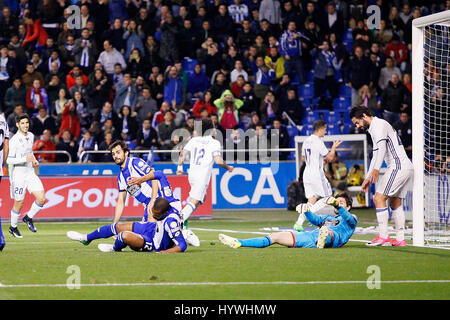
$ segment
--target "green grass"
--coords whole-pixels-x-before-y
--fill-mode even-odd
[[[218,240],[218,231],[200,231],[195,228],[240,231],[229,235],[245,238],[258,236],[248,232],[260,232],[262,227],[291,227],[297,216],[295,212],[277,211],[262,211],[214,212],[214,220],[192,220],[189,225],[202,240],[201,247],[189,247],[187,253],[170,255],[136,252],[127,249],[121,253],[102,253],[97,248],[98,241],[86,246],[65,238],[66,231],[73,230],[85,233],[110,222],[104,221],[76,222],[47,222],[36,220],[37,233],[31,233],[23,223],[19,225],[24,239],[15,239],[7,231],[8,223],[2,223],[7,244],[0,257],[0,300],[15,299],[146,299],[169,300],[200,299],[241,300],[245,299],[278,300],[334,299],[450,299],[450,282],[411,282],[427,280],[450,280],[450,251],[437,249],[408,247],[398,248],[379,247],[369,248],[362,242],[352,241],[342,248],[321,250],[315,249],[287,248],[276,245],[263,249],[242,248],[235,250],[222,245]],[[82,285],[80,289],[68,289],[65,285],[71,275],[66,271],[72,264],[79,267]],[[380,267],[381,289],[368,289],[366,282],[371,274],[367,273],[367,268],[372,265]],[[376,224],[373,210],[353,210],[360,217],[360,226]],[[374,236],[368,235],[354,235],[352,240],[368,240]],[[112,243],[112,238],[101,242]]]

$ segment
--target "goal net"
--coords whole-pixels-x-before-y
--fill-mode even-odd
[[[450,10],[413,20],[412,67],[413,97],[413,162],[415,170],[413,193],[413,245],[450,246],[450,151]]]

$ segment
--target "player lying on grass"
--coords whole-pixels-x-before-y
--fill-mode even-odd
[[[165,174],[161,171],[153,171],[153,170],[143,176],[139,177],[133,177],[129,179],[128,184],[130,186],[138,186],[140,189],[140,185],[150,180],[155,180],[155,179],[159,181],[162,188],[162,193],[166,194],[168,192],[172,193],[172,190]],[[183,228],[182,231],[184,237],[185,237],[187,244],[195,246],[199,246],[200,242],[199,238],[191,231]]]
[[[103,226],[88,234],[84,234],[74,231],[67,232],[67,237],[72,240],[78,241],[87,246],[91,241],[103,238],[109,238],[117,235],[114,244],[98,244],[99,250],[104,252],[121,251],[128,245],[132,250],[149,252],[154,251],[158,253],[169,253],[184,252],[187,247],[186,242],[181,232],[180,219],[179,213],[175,208],[171,207],[167,199],[161,197],[156,199],[152,209],[152,220],[157,221],[121,223],[115,223]]]
[[[348,213],[352,206],[352,199],[345,193],[341,193],[335,197],[328,197],[323,199],[327,205],[331,205],[335,208],[336,216],[324,215],[318,215],[310,211],[310,206],[307,204],[301,204],[297,206],[297,210],[300,214],[304,214],[307,220],[312,224],[321,227],[312,231],[306,232],[289,231],[272,233],[268,236],[248,239],[236,239],[223,234],[219,234],[219,240],[224,244],[233,248],[246,247],[251,247],[262,248],[277,244],[289,247],[314,248],[315,247],[319,248],[338,247],[345,245],[353,234],[357,224],[358,219],[355,215]]]

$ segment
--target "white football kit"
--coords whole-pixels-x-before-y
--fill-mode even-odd
[[[191,188],[189,196],[201,202],[203,202],[209,185],[215,156],[221,156],[221,146],[219,141],[214,139],[212,136],[206,136],[204,137],[194,137],[189,140],[184,149],[190,152],[190,167],[188,173],[188,177]]]
[[[405,198],[409,184],[413,182],[413,166],[405,151],[401,141],[397,133],[389,123],[383,119],[373,117],[368,131],[371,136],[373,144],[373,154],[371,163],[367,175],[368,177],[374,169],[379,170],[384,160],[387,166],[387,170],[383,176],[378,182],[376,186],[376,192],[391,197]]]
[[[324,173],[323,166],[324,158],[329,152],[322,139],[313,134],[305,140],[302,146],[302,155],[305,159],[306,165],[303,175],[303,182],[305,191],[305,195],[307,199],[317,196],[322,197],[331,196],[332,192],[331,186]]]
[[[3,165],[4,157],[4,150],[3,152],[4,145],[4,141],[7,139],[9,139],[9,128],[7,123],[3,115],[1,116],[0,117],[0,167],[4,166]],[[3,176],[3,169],[1,168],[2,170],[0,170],[0,178]]]
[[[22,201],[25,196],[25,191],[27,190],[31,193],[38,191],[44,190],[43,184],[36,174],[31,162],[26,161],[27,156],[32,153],[32,148],[34,141],[34,135],[29,131],[26,136],[18,131],[10,140],[9,145],[9,152],[7,162],[11,166],[10,175],[11,197],[12,198],[17,201]]]

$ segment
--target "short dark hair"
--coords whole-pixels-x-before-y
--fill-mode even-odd
[[[327,124],[326,123],[324,120],[316,120],[313,124],[313,130],[314,132],[323,127]]]
[[[201,134],[202,136],[209,130],[213,128],[213,125],[211,120],[207,118],[201,120]]]
[[[343,192],[344,193],[340,193],[336,195],[335,194],[335,198],[340,198],[338,197],[344,198],[347,205],[347,206],[351,207],[348,209],[350,210],[352,209],[352,205],[353,201],[352,199],[347,193]]]
[[[124,152],[128,152],[129,154],[130,150],[128,146],[124,141],[120,140],[117,140],[112,143],[111,144],[108,149],[111,151],[118,146],[120,146]]]
[[[361,106],[355,106],[351,108],[349,118],[350,116],[350,119],[354,118],[358,119],[362,119],[365,113],[368,116],[374,116],[374,114],[372,110],[363,105],[359,105]]]
[[[26,119],[30,122],[30,118],[28,114],[27,113],[24,113],[17,115],[15,121],[16,119],[16,123],[19,123],[21,120]]]
[[[153,211],[153,217],[157,220],[159,221],[165,218],[167,215],[170,208],[170,205],[167,199],[161,197],[157,199],[154,201],[153,209],[159,212],[156,215]]]

